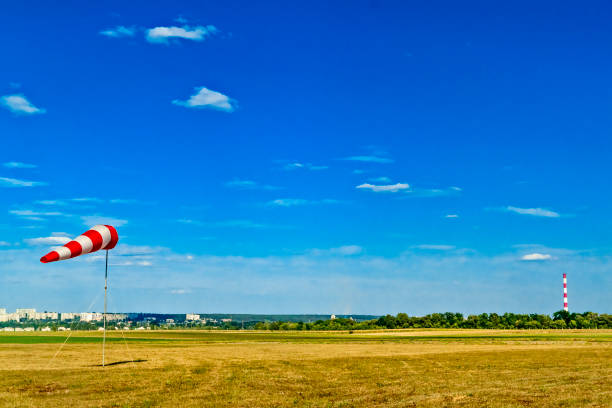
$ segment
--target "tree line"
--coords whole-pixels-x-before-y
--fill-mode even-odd
[[[258,322],[249,328],[260,330],[361,330],[384,329],[413,328],[454,328],[477,329],[605,329],[612,329],[612,315],[591,312],[579,313],[571,313],[561,310],[551,316],[543,314],[486,313],[465,316],[460,313],[435,313],[420,317],[409,316],[405,313],[399,313],[395,316],[387,315],[375,319],[358,322],[349,318],[339,318],[327,320],[318,320],[314,322],[285,322],[281,321],[269,322]]]

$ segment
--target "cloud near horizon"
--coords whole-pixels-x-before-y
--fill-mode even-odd
[[[173,100],[172,103],[178,106],[181,106],[189,108],[200,108],[198,109],[208,108],[228,112],[233,112],[236,108],[236,102],[227,96],[219,92],[211,90],[205,87],[198,87],[194,88],[197,92],[185,101],[177,100]]]
[[[309,252],[313,255],[322,256],[328,255],[335,256],[352,256],[362,254],[364,251],[363,247],[356,245],[343,245],[343,246],[326,249],[314,249]]]
[[[120,243],[112,253],[111,266],[135,267],[128,272],[119,268],[113,278],[115,293],[113,308],[125,311],[147,310],[151,312],[170,313],[215,309],[230,313],[238,313],[248,309],[255,313],[313,313],[380,314],[404,312],[418,314],[450,310],[464,313],[501,312],[527,313],[542,312],[551,313],[558,309],[559,264],[542,261],[534,274],[534,263],[517,261],[517,252],[512,252],[495,256],[449,252],[412,252],[394,256],[362,255],[357,244],[295,255],[247,257],[236,254],[224,256],[190,254],[191,258],[164,248],[128,249],[129,245]],[[51,269],[36,262],[40,256],[40,248],[0,249],[0,260],[4,273],[0,275],[0,294],[10,302],[2,307],[72,308],[85,307],[98,292],[97,285],[104,260],[102,253],[79,257],[69,262],[59,262]],[[576,310],[609,311],[609,289],[612,284],[610,257],[580,256],[563,258],[563,270],[576,270],[583,282],[598,282],[599,289],[594,291],[592,285],[576,285],[572,293]],[[189,282],[189,289],[197,296],[183,304],[175,303],[169,290],[182,288],[177,282]],[[55,298],[39,298],[38,293],[57,293]],[[21,292],[23,296],[16,298],[8,294]],[[435,283],[428,280],[432,276],[436,277]],[[70,285],[65,285],[66,279],[70,279]]]
[[[20,115],[27,115],[42,114],[46,112],[46,110],[37,107],[32,104],[24,95],[20,94],[14,94],[12,95],[7,95],[0,97],[0,105],[4,107],[14,113]]]
[[[453,245],[437,244],[418,244],[420,245],[415,245],[411,248],[413,248],[425,250],[448,251],[452,250],[457,248]]]

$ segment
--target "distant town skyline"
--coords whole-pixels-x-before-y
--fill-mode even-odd
[[[24,304],[54,310],[102,310],[104,253],[43,265],[39,257],[98,223],[115,225],[121,240],[109,254],[109,310],[158,312],[396,314],[422,315],[434,312],[552,313],[563,308],[561,276],[567,272],[570,311],[612,313],[610,164],[612,116],[611,4],[597,0],[585,6],[547,2],[483,3],[340,2],[299,4],[238,2],[240,12],[223,4],[191,2],[152,3],[140,1],[60,6],[43,1],[6,3],[0,16],[1,50],[5,60],[0,78],[0,305],[12,310]]]

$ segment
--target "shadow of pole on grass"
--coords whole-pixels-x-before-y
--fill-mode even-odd
[[[105,366],[111,366],[125,364],[132,363],[136,363],[145,362],[149,360],[141,359],[135,359],[137,360],[132,360],[118,361],[110,363],[106,363]],[[102,367],[102,364],[97,364],[93,366],[96,367]]]

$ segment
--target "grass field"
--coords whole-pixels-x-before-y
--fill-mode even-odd
[[[153,331],[124,333],[109,331],[107,339],[107,367],[101,368],[101,334],[97,332],[73,332],[65,344],[67,333],[0,333],[0,405],[33,407],[98,406],[134,407],[164,406],[181,407],[353,407],[441,407],[446,406],[469,407],[612,407],[612,330],[572,331],[413,330],[370,332],[261,332]]]

